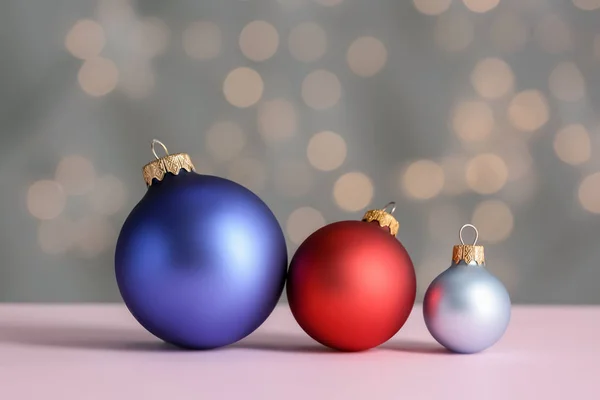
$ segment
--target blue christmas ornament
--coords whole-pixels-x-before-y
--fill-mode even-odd
[[[451,351],[459,353],[476,353],[493,345],[503,336],[508,326],[511,313],[511,302],[508,292],[500,281],[485,269],[484,247],[476,245],[478,233],[473,225],[467,224],[462,227],[459,234],[462,245],[453,246],[453,264],[435,279],[430,285],[425,295],[423,306],[424,317],[428,330],[439,343]],[[473,245],[465,245],[461,235],[465,227],[472,227],[477,235]]]
[[[287,255],[284,235],[274,215],[262,200],[245,187],[223,178],[197,174],[188,155],[183,153],[170,155],[162,143],[153,140],[152,147],[156,160],[146,165],[142,171],[149,190],[126,219],[119,236],[116,249],[115,266],[118,287],[125,303],[133,315],[148,331],[165,341],[185,348],[208,349],[227,345],[242,339],[260,326],[274,309],[283,290],[287,267]],[[159,158],[154,149],[156,143],[164,147],[167,156]]]

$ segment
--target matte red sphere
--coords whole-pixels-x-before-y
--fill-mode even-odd
[[[402,244],[385,228],[380,227],[377,222],[343,221],[328,225],[316,231],[303,242],[292,259],[288,274],[287,293],[289,304],[294,317],[307,334],[325,346],[344,351],[360,351],[375,347],[389,340],[405,323],[413,307],[416,294],[416,281],[414,268],[411,259]]]

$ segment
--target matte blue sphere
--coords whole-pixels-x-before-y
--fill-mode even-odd
[[[133,315],[148,331],[165,341],[185,348],[206,349],[224,346],[240,340],[258,328],[268,317],[278,302],[284,286],[287,267],[287,252],[283,233],[274,215],[263,201],[247,188],[226,179],[182,171],[177,175],[167,174],[161,182],[155,180],[124,223],[117,242],[115,261],[117,283],[125,303]]]

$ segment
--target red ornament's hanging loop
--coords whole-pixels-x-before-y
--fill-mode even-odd
[[[392,201],[384,206],[382,209],[370,210],[365,213],[361,221],[370,222],[376,221],[382,228],[385,227],[389,228],[391,236],[396,236],[399,228],[399,224],[392,214],[396,209],[396,203]],[[392,207],[390,212],[385,211],[390,207]]]

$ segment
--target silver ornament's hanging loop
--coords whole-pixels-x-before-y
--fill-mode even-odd
[[[472,242],[473,247],[477,243],[479,234],[477,229],[474,225],[470,224],[466,224],[462,226],[459,232],[459,238],[462,245],[466,245],[465,244],[462,234],[463,236],[463,230],[468,227],[472,228],[475,232],[475,236],[476,234],[473,244]]]
[[[162,147],[168,157],[169,153],[167,147],[160,141],[156,139],[153,139],[151,143],[151,149],[153,154],[157,160],[160,158],[156,152],[156,147],[155,149],[156,144],[158,144]]]
[[[381,210],[385,211],[389,213],[389,214],[393,214],[395,212],[396,208],[396,202],[392,201],[385,205]],[[391,206],[392,208],[389,212],[386,210]]]

